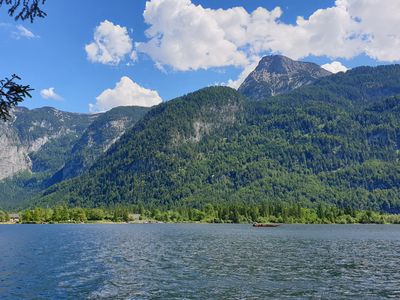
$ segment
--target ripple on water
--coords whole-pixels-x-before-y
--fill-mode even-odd
[[[287,225],[272,229],[256,229],[246,225],[94,225],[14,226],[0,227],[0,299],[7,299],[173,299],[307,299],[311,298],[338,299],[369,298],[373,299],[400,298],[399,248],[400,244],[399,226],[347,226]]]

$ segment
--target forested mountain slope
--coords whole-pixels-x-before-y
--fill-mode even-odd
[[[138,201],[144,200],[155,201],[160,200],[164,203],[171,202],[181,197],[181,193],[188,193],[194,186],[192,181],[196,178],[200,179],[202,170],[198,168],[197,163],[205,163],[201,153],[195,149],[207,141],[232,129],[237,122],[241,122],[243,115],[244,98],[232,89],[215,87],[202,90],[160,105],[154,108],[116,143],[111,147],[107,153],[98,160],[90,170],[84,175],[51,188],[45,193],[47,199],[56,190],[54,201],[67,200],[72,204],[82,205],[111,204],[115,202]],[[209,153],[216,151],[210,145]],[[87,193],[81,190],[85,185]],[[201,185],[201,180],[196,183]],[[63,197],[58,192],[64,193]],[[188,191],[180,191],[181,188]]]
[[[154,108],[116,143],[83,175],[50,188],[35,201],[43,205],[62,203],[85,206],[112,205],[116,203],[139,203],[172,207],[186,205],[201,206],[206,203],[275,201],[296,202],[306,206],[323,201],[340,207],[369,208],[395,212],[400,212],[400,183],[399,160],[400,138],[400,99],[397,95],[400,90],[400,67],[396,65],[373,68],[359,68],[345,73],[329,76],[284,95],[265,98],[262,102],[247,101],[234,90],[224,87],[208,88],[168,102]]]

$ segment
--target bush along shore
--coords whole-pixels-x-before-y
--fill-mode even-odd
[[[0,211],[0,222],[28,223],[32,224],[55,223],[143,223],[152,222],[175,223],[193,222],[208,223],[250,223],[257,222],[261,223],[314,224],[400,224],[400,214],[390,214],[368,210],[356,210],[349,208],[341,209],[321,203],[311,207],[303,207],[299,204],[277,203],[269,203],[265,202],[251,205],[238,203],[232,204],[204,204],[197,207],[185,206],[161,209],[156,207],[146,207],[142,205],[120,206],[109,208],[89,208],[58,206],[51,208],[41,208],[27,209],[19,213],[17,219],[10,220],[11,213]]]

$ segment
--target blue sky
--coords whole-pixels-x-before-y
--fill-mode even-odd
[[[31,107],[52,106],[62,110],[77,112],[89,112],[89,103],[93,112],[105,110],[117,105],[149,105],[168,100],[203,87],[216,84],[234,84],[240,75],[245,76],[247,70],[251,70],[260,57],[273,53],[280,53],[297,59],[315,62],[322,65],[336,61],[348,68],[360,65],[373,65],[398,62],[400,39],[394,28],[399,28],[400,7],[398,0],[386,0],[385,7],[372,0],[305,1],[291,0],[249,0],[245,1],[229,0],[156,0],[148,1],[140,0],[97,1],[47,0],[43,8],[49,16],[34,21],[16,22],[6,14],[5,7],[0,8],[0,78],[16,73],[34,88],[33,98],[24,102],[24,106]],[[146,36],[145,31],[150,28],[153,32]],[[395,17],[387,18],[388,11]],[[115,51],[111,59],[107,55]],[[100,38],[95,40],[95,31]],[[230,10],[233,6],[241,9]],[[90,53],[88,45],[93,45]]]

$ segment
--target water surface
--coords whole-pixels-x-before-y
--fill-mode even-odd
[[[400,226],[392,225],[286,225],[276,228],[253,228],[247,225],[155,224],[138,225],[0,225],[0,299],[291,299],[400,299]]]

